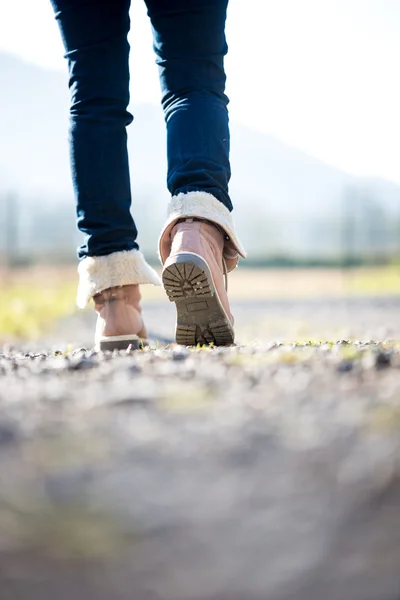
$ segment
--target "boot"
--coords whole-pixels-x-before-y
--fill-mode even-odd
[[[127,349],[130,344],[137,349],[147,342],[147,334],[142,317],[140,303],[141,297],[139,285],[137,284],[109,288],[95,295],[93,299],[95,310],[98,314],[95,337],[95,350],[120,350]]]
[[[95,336],[95,346],[97,350],[104,350],[125,349],[130,345],[139,349],[147,337],[141,314],[139,284],[151,283],[155,285],[161,285],[161,280],[157,274],[146,261],[142,253],[136,250],[129,250],[117,252],[102,256],[90,256],[83,259],[78,266],[79,280],[77,299],[77,307],[84,308],[92,297],[98,317]]]
[[[162,247],[170,246],[169,256],[165,258],[162,276],[163,285],[170,301],[175,302],[177,311],[176,342],[183,345],[211,344],[226,346],[234,343],[233,317],[231,313],[226,289],[227,267],[223,254],[226,234],[217,224],[198,218],[183,218],[178,221],[167,234],[171,239],[162,241]],[[234,257],[226,256],[227,260],[233,259],[237,263],[237,252]]]

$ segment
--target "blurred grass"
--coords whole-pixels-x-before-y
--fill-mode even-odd
[[[357,295],[363,296],[400,295],[400,268],[397,264],[384,267],[365,267],[346,269],[333,269],[319,268],[249,269],[240,267],[229,276],[229,298],[234,301],[256,300],[261,301],[283,298],[333,298]],[[53,267],[37,266],[29,269],[0,272],[0,342],[15,338],[37,339],[43,332],[50,331],[55,321],[76,312],[75,302],[77,278],[76,267]],[[162,288],[148,285],[142,287],[143,303],[167,301]]]
[[[76,283],[75,278],[68,277],[64,280],[54,273],[50,276],[45,271],[37,277],[21,273],[15,273],[10,276],[3,276],[1,280],[0,303],[0,342],[15,338],[35,339],[45,332],[51,330],[52,325],[57,319],[72,314],[75,310]]]
[[[355,269],[348,279],[348,287],[351,291],[352,287],[358,294],[374,294],[378,295],[383,294],[400,294],[400,266],[394,265],[379,269]]]

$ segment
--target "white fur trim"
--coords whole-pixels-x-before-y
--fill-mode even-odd
[[[155,285],[161,285],[161,281],[155,270],[146,262],[142,252],[135,250],[117,252],[103,256],[91,256],[83,259],[78,265],[79,283],[77,297],[77,304],[79,308],[84,308],[92,297],[96,294],[111,287],[133,284],[140,284],[151,283]]]
[[[159,240],[159,255],[161,258],[161,240],[163,235],[172,228],[173,224],[179,219],[183,217],[193,217],[204,218],[221,226],[229,237],[234,245],[239,255],[246,258],[246,252],[236,234],[231,212],[218,200],[211,193],[200,191],[193,191],[195,192],[181,193],[172,197],[168,205],[167,218],[162,230]]]

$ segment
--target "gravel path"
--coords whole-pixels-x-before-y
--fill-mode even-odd
[[[240,338],[251,338],[256,330],[261,342],[225,349],[164,348],[112,355],[83,350],[54,352],[55,338],[46,340],[40,353],[32,344],[2,351],[0,363],[0,599],[9,600],[195,600],[400,600],[400,343],[370,341],[382,332],[400,339],[399,300],[358,300],[350,302],[257,303],[235,306]],[[286,317],[287,336],[296,335],[298,323],[317,334],[322,327],[358,333],[360,341],[353,343],[292,344],[269,341],[269,332],[278,331]],[[154,304],[146,312],[160,339],[171,335],[173,312]],[[91,338],[92,315],[83,314],[59,328],[81,343]]]
[[[236,340],[238,344],[263,343],[267,340],[281,341],[312,340],[331,340],[350,339],[367,341],[372,340],[400,339],[400,296],[374,298],[356,297],[345,299],[320,299],[253,301],[232,301],[232,309],[235,319]],[[45,346],[57,349],[61,339],[64,347],[68,342],[74,347],[90,347],[92,343],[95,318],[93,311],[79,312],[75,317],[64,322],[52,336],[45,341]],[[174,305],[165,300],[164,302],[152,302],[144,306],[145,321],[153,339],[158,339],[161,344],[172,341],[175,321]],[[43,344],[37,344],[34,348],[38,351],[43,350]]]

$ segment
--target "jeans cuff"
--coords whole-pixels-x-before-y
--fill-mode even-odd
[[[146,262],[142,253],[137,250],[131,250],[112,253],[104,256],[90,256],[82,260],[78,265],[79,281],[77,296],[77,307],[84,308],[93,296],[108,288],[126,285],[151,283],[155,285],[161,285],[161,281],[155,270]]]
[[[167,219],[163,227],[159,240],[159,258],[163,264],[168,257],[169,249],[171,244],[169,235],[176,222],[182,218],[189,217],[196,217],[209,221],[218,225],[222,228],[226,235],[226,245],[230,247],[229,252],[235,251],[239,255],[246,259],[246,252],[239,239],[236,233],[234,224],[231,212],[218,200],[211,193],[200,191],[192,191],[194,192],[181,193],[172,197],[168,206]]]

